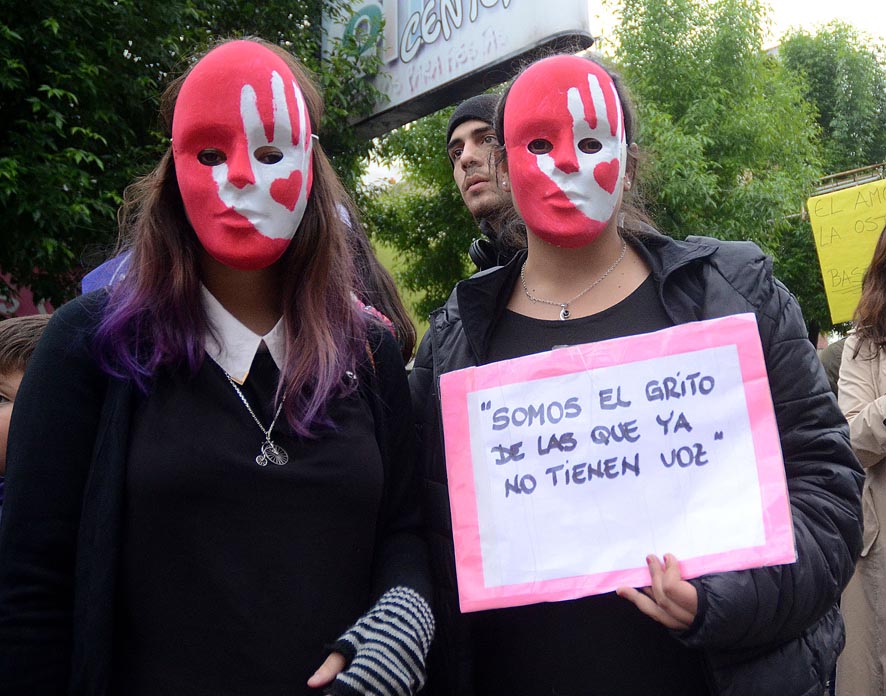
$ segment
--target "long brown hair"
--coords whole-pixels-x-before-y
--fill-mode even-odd
[[[380,262],[375,254],[365,228],[360,221],[353,207],[345,207],[344,214],[349,230],[348,240],[352,248],[359,286],[359,296],[361,301],[382,313],[393,325],[404,363],[408,362],[413,355],[416,343],[416,328],[401,299],[392,275]]]
[[[178,185],[170,146],[155,169],[127,189],[119,218],[121,251],[132,251],[126,277],[113,287],[107,310],[98,330],[96,342],[102,366],[112,375],[133,379],[144,391],[160,369],[184,367],[195,373],[204,358],[203,339],[208,326],[200,297],[199,242],[186,217]],[[359,292],[346,225],[339,211],[348,198],[319,142],[312,147],[313,182],[303,220],[280,262],[283,270],[282,307],[288,347],[278,386],[278,397],[286,396],[284,412],[296,435],[311,436],[315,424],[326,423],[326,402],[352,388],[344,373],[355,368],[365,355],[366,318],[353,299]],[[297,60],[278,46],[250,38],[280,56],[292,71],[304,97],[313,132],[319,133],[323,110],[322,98],[311,77]],[[168,136],[170,132],[176,98],[189,71],[172,82],[161,97],[160,115]]]
[[[856,335],[859,339],[858,346],[863,342],[867,341],[879,350],[886,348],[886,226],[884,226],[876,245],[871,263],[863,277],[861,297],[855,311],[854,322],[856,331]]]

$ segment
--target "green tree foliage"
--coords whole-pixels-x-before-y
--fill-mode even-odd
[[[805,99],[803,83],[776,58],[761,51],[766,10],[759,0],[624,0],[616,56],[639,102],[641,149],[648,153],[642,179],[650,213],[661,230],[679,239],[694,233],[726,239],[751,239],[774,257],[776,272],[798,296],[807,316],[829,325],[822,285],[808,224],[798,219],[802,205],[823,172],[813,109]]]
[[[415,310],[422,317],[444,302],[456,282],[468,275],[473,266],[466,255],[470,243],[478,234],[477,226],[466,209],[453,180],[452,168],[446,154],[445,133],[452,109],[446,109],[416,121],[386,136],[380,141],[376,155],[382,162],[399,166],[403,173],[403,180],[394,187],[371,186],[362,191],[360,199],[373,238],[395,248],[399,253],[402,269],[397,278],[402,287],[418,294]]]
[[[825,173],[835,173],[886,161],[886,65],[882,46],[876,45],[849,26],[836,21],[821,28],[813,34],[802,31],[784,37],[778,54],[785,66],[803,81],[805,98],[815,107]],[[790,228],[782,237],[779,270],[786,283],[795,288],[812,287],[819,284],[818,261],[809,222],[792,218]],[[825,330],[832,325],[823,289],[819,293],[801,292],[807,317],[818,321]]]
[[[886,161],[886,66],[883,49],[848,25],[835,21],[811,33],[800,31],[784,37],[779,48],[779,56],[788,68],[799,75],[804,82],[804,95],[815,106],[821,133],[826,172],[834,173]]]
[[[820,171],[813,115],[802,94],[798,81],[774,58],[761,52],[764,11],[758,0],[625,0],[617,58],[638,100],[641,126],[640,146],[650,153],[645,172],[645,191],[653,217],[663,230],[679,239],[691,234],[707,234],[726,239],[752,239],[771,253],[778,249],[778,219],[797,212]]]
[[[97,246],[108,248],[116,237],[115,213],[126,185],[152,167],[165,145],[155,117],[158,97],[169,78],[185,69],[187,60],[219,38],[257,35],[277,42],[299,57],[317,75],[327,101],[327,114],[319,133],[341,176],[353,187],[362,169],[361,159],[370,145],[356,140],[347,122],[350,116],[368,111],[377,94],[365,80],[353,80],[353,75],[374,71],[376,58],[359,58],[354,46],[339,47],[321,71],[321,10],[341,10],[346,0],[267,0],[263,2],[227,2],[208,0],[81,0],[72,3],[65,0],[0,0],[0,215],[4,221],[0,241],[0,268],[11,275],[14,285],[30,285],[36,294],[57,304],[75,294],[84,250]]]
[[[833,328],[821,273],[819,261],[809,220],[798,215],[782,221],[778,253],[776,260],[776,274],[797,296],[804,314],[811,327],[817,325],[820,331],[827,332]]]

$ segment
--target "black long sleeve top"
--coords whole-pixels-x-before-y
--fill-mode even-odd
[[[108,378],[96,365],[91,346],[104,295],[77,299],[56,313],[28,368],[13,419],[4,517],[0,538],[0,691],[19,694],[107,694],[113,672],[127,693],[226,694],[312,693],[304,683],[325,655],[322,648],[357,619],[386,590],[403,584],[429,597],[425,550],[420,535],[409,397],[398,349],[386,331],[372,332],[373,361],[358,372],[359,390],[331,408],[339,423],[311,443],[280,435],[292,459],[285,467],[259,468],[254,460],[264,438],[218,367],[208,359],[194,378],[174,374],[158,379],[147,398],[138,398],[129,382]],[[265,426],[270,422],[268,395],[276,367],[257,365],[254,382],[245,393]]]

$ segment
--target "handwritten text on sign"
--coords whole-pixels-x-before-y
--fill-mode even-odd
[[[814,197],[808,199],[807,204],[832,321],[836,323],[851,320],[860,297],[863,277],[872,259],[874,248],[881,232],[886,228],[886,179]]]
[[[563,349],[443,376],[444,421],[462,608],[468,610],[579,596],[611,590],[622,584],[647,584],[643,562],[646,554],[672,552],[682,561],[686,575],[792,560],[793,545],[777,434],[753,315],[743,315],[640,336]],[[773,529],[766,524],[773,510],[772,483],[776,488],[775,505],[783,525],[780,549],[773,553]],[[461,400],[462,420],[453,417],[458,406],[453,400]],[[699,335],[698,326],[718,324]],[[747,376],[756,382],[749,397]],[[749,370],[747,360],[760,360]]]

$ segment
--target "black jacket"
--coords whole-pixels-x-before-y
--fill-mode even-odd
[[[0,529],[0,696],[102,696],[108,694],[114,640],[115,592],[120,555],[128,435],[135,399],[134,388],[128,380],[109,378],[98,366],[92,349],[94,332],[104,306],[103,290],[65,304],[53,317],[29,365],[15,407],[10,441],[7,504]],[[370,405],[384,467],[385,487],[379,513],[379,539],[374,551],[373,595],[399,585],[410,586],[426,597],[431,596],[413,463],[414,434],[410,422],[409,396],[398,346],[386,329],[371,330],[372,360],[359,367],[360,392]]]
[[[851,575],[861,546],[860,488],[863,476],[849,444],[847,428],[810,341],[796,300],[771,274],[771,261],[752,243],[696,238],[678,242],[646,228],[625,237],[648,263],[664,309],[675,325],[752,311],[757,316],[783,452],[798,558],[795,564],[709,575],[692,580],[698,591],[699,608],[695,624],[675,637],[704,653],[707,677],[712,694],[734,696],[820,696],[844,642],[843,625],[836,602]],[[507,303],[526,253],[520,253],[509,265],[480,273],[458,284],[447,302],[430,316],[430,329],[421,344],[409,382],[423,445],[422,464],[426,513],[430,524],[432,563],[436,582],[437,634],[429,665],[428,693],[468,696],[474,692],[471,684],[470,615],[459,615],[438,390],[440,374],[484,363],[494,325]]]

